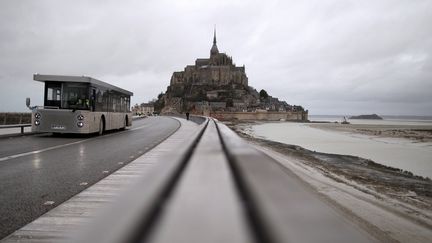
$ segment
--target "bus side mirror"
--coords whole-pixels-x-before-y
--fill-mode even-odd
[[[26,105],[29,109],[30,108],[31,102],[30,98],[26,98]]]

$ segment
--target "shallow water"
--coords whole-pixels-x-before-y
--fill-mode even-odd
[[[282,122],[278,123],[266,123],[252,126],[250,132],[252,135],[279,142],[290,144],[298,145],[307,149],[322,152],[329,153],[353,155],[373,160],[375,162],[409,171],[417,175],[424,176],[432,178],[432,143],[417,143],[407,139],[383,138],[345,132],[331,131],[323,130],[311,127],[305,123],[297,123]]]

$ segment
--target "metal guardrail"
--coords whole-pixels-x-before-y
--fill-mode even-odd
[[[31,127],[31,124],[15,124],[11,125],[0,125],[0,129],[9,128],[16,128],[20,127],[21,129],[21,134],[24,134],[24,127]]]
[[[369,242],[374,240],[369,235],[350,224],[313,193],[292,173],[271,158],[250,146],[226,126],[214,120],[207,119],[200,126],[197,132],[192,136],[185,143],[157,164],[152,173],[148,174],[121,196],[121,200],[108,209],[82,232],[72,237],[70,242],[104,242],[108,243],[127,242],[247,242],[268,243],[291,242]]]

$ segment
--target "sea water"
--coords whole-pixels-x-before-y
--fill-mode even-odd
[[[323,130],[321,129],[310,127],[308,123],[277,122],[278,123],[266,123],[252,126],[250,133],[255,136],[278,142],[297,145],[313,151],[328,153],[351,155],[357,156],[372,160],[378,163],[412,172],[417,175],[432,178],[432,143],[428,142],[416,142],[408,139],[388,138],[364,135],[347,132]],[[423,124],[432,125],[432,121],[416,121],[412,120],[402,121],[368,121],[365,120],[361,121],[355,121],[361,124],[375,124],[377,123],[387,125],[414,125]]]

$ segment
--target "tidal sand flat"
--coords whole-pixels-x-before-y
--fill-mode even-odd
[[[274,122],[272,123],[251,123],[227,124],[241,136],[252,142],[268,147],[273,150],[301,160],[305,163],[314,166],[318,166],[349,179],[356,181],[362,184],[371,186],[378,190],[393,195],[404,195],[414,192],[416,196],[422,196],[421,205],[432,208],[432,179],[432,160],[431,143],[414,143],[410,140],[398,138],[396,142],[387,142],[389,138],[374,138],[361,134],[356,134],[345,131],[331,131],[313,128],[316,124],[302,123]],[[381,163],[371,158],[370,153],[375,153],[374,157],[383,157],[388,161],[401,155],[405,160],[399,158],[398,163],[393,162]],[[403,168],[394,165],[404,165]],[[336,127],[342,125],[337,123]],[[412,173],[416,171],[421,173]]]
[[[424,122],[423,123],[401,124],[394,124],[390,123],[386,124],[381,124],[377,123],[373,124],[350,124],[328,123],[315,123],[309,124],[310,127],[315,128],[331,131],[352,133],[356,133],[371,136],[387,138],[400,138],[412,140],[412,142],[432,142],[432,124]]]
[[[382,165],[388,166],[411,172],[416,175],[432,178],[432,143],[430,139],[432,127],[429,123],[422,125],[393,124],[389,125],[381,124],[358,124],[346,125],[330,123],[300,123],[279,122],[275,123],[265,123],[250,125],[242,129],[251,136],[286,144],[297,145],[312,151],[327,153],[356,156],[371,160]]]

